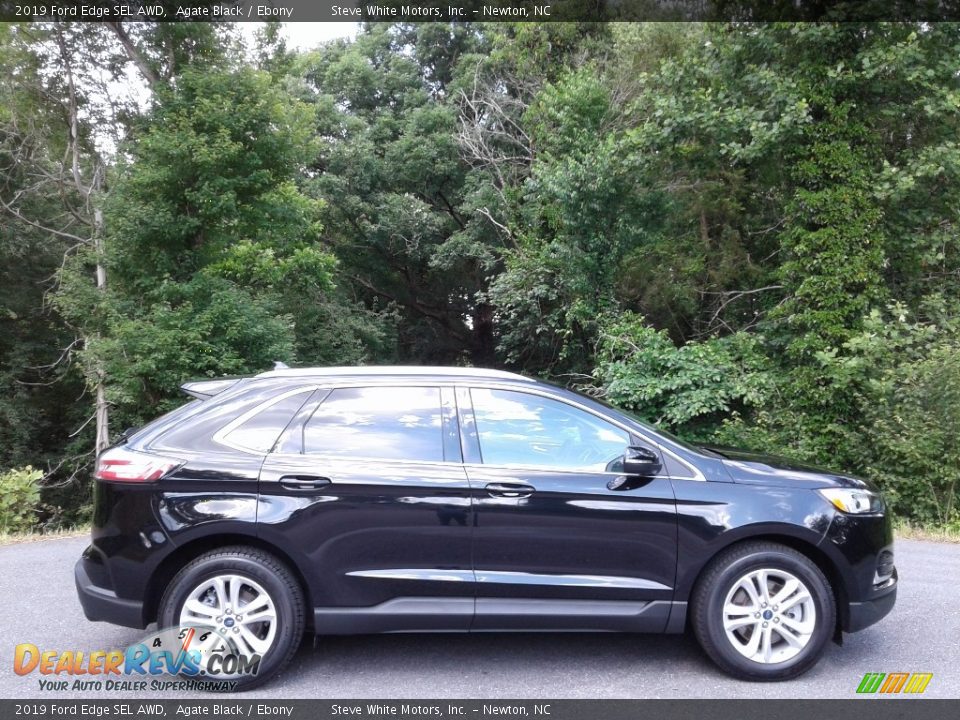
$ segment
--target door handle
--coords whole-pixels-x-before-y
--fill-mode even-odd
[[[331,480],[326,477],[307,475],[286,475],[279,478],[280,486],[288,490],[303,491],[318,489],[330,484]]]
[[[535,492],[535,488],[530,485],[522,483],[490,483],[485,486],[485,490],[492,496],[496,497],[513,498],[525,498],[530,496]]]

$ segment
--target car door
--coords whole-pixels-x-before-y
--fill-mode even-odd
[[[659,448],[599,414],[548,393],[504,387],[474,387],[458,390],[465,453],[476,525],[473,540],[473,565],[477,583],[475,630],[523,628],[663,630],[669,616],[676,565],[676,508],[671,482],[664,472],[651,477],[625,476],[621,471],[624,452],[647,452],[659,464]]]
[[[295,550],[308,570],[316,627],[319,633],[377,632],[382,630],[467,629],[473,613],[473,575],[470,562],[472,514],[468,483],[462,462],[452,388],[429,386],[371,385],[325,388],[291,423],[265,461],[260,474],[261,507],[257,532]]]

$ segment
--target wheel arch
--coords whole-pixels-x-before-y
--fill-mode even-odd
[[[312,599],[309,585],[302,570],[292,557],[277,546],[256,536],[241,534],[217,534],[195,538],[179,546],[163,559],[151,575],[145,595],[144,618],[145,623],[157,621],[160,601],[166,588],[177,572],[194,559],[207,552],[229,546],[246,546],[258,549],[273,555],[287,566],[297,581],[307,604],[305,611],[308,625],[312,625]]]
[[[849,609],[849,594],[847,588],[847,581],[838,565],[814,538],[800,536],[794,533],[777,530],[767,530],[760,532],[734,537],[712,549],[711,553],[687,582],[685,595],[687,599],[692,598],[695,588],[706,571],[719,556],[731,548],[751,542],[764,541],[780,544],[795,550],[815,564],[827,578],[834,596],[837,609],[836,618],[835,639],[840,638],[840,629],[846,626]],[[689,613],[687,613],[687,623],[689,623]]]

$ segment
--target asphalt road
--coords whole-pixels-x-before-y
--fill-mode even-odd
[[[822,661],[803,677],[789,682],[754,684],[732,680],[707,661],[692,636],[660,636],[605,634],[559,634],[393,635],[319,638],[316,647],[308,637],[284,675],[255,692],[256,697],[341,699],[460,698],[851,698],[865,672],[930,672],[934,674],[924,696],[960,698],[960,545],[903,540],[896,545],[900,583],[898,605],[882,623],[856,634],[846,635],[843,647],[830,644]],[[124,697],[124,693],[41,693],[36,673],[21,678],[12,671],[15,644],[29,641],[42,649],[83,650],[122,648],[141,639],[146,633],[85,620],[74,592],[72,569],[86,539],[37,541],[0,548],[0,698],[47,698]],[[170,700],[189,696],[172,692]]]

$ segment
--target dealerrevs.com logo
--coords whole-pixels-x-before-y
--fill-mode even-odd
[[[893,673],[869,673],[865,674],[856,691],[859,694],[919,694],[924,692],[933,677],[933,673],[916,673],[897,672]]]
[[[89,691],[140,692],[147,690],[203,690],[226,691],[235,689],[239,678],[258,674],[262,655],[242,653],[224,631],[198,626],[181,626],[162,630],[123,650],[43,650],[31,643],[19,643],[14,650],[14,673],[23,676],[37,674],[40,691]],[[179,681],[163,676],[180,676]]]

